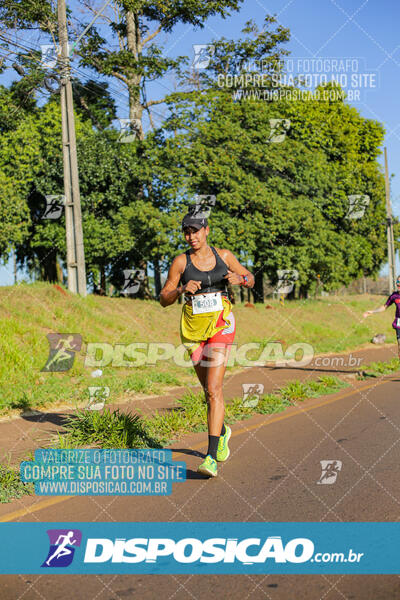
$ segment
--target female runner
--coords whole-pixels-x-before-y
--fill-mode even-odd
[[[199,380],[204,390],[207,404],[208,436],[208,448],[205,460],[198,468],[198,472],[213,477],[217,476],[217,461],[222,462],[228,459],[230,452],[228,445],[232,430],[224,424],[224,414],[225,410],[222,387],[229,351],[235,337],[235,320],[228,297],[227,284],[242,285],[252,288],[254,284],[254,277],[246,268],[242,266],[229,250],[211,247],[206,243],[209,230],[207,219],[187,214],[182,221],[182,227],[186,241],[192,249],[174,258],[170,268],[167,280],[160,294],[160,302],[163,307],[173,304],[181,294],[185,293],[180,328],[181,340],[190,355]]]
[[[400,276],[398,276],[396,280],[396,285],[397,291],[393,292],[388,298],[385,304],[374,310],[369,310],[363,313],[363,317],[365,318],[372,314],[382,312],[386,310],[391,304],[395,303],[396,308],[395,317],[391,327],[395,328],[398,346],[398,356],[400,361]]]

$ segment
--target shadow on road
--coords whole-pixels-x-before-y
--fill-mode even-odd
[[[63,427],[66,421],[70,416],[66,414],[60,413],[50,413],[38,411],[33,411],[28,410],[20,414],[20,417],[29,422],[35,423],[42,422],[48,422],[58,426]]]
[[[172,452],[180,453],[201,458],[205,458],[206,455],[204,453],[186,448],[171,448]],[[188,468],[186,470],[186,479],[206,480],[210,478],[192,470]]]
[[[337,374],[341,373],[346,374],[358,374],[362,369],[353,370],[347,369],[341,369],[335,368],[331,369],[318,367],[312,367],[312,365],[308,365],[307,367],[300,367],[288,368],[286,367],[272,366],[265,365],[258,368],[267,369],[271,371],[280,371],[284,370],[289,373],[293,372],[294,373],[298,371],[320,372],[325,374],[326,373],[332,373]]]

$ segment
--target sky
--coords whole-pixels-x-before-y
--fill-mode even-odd
[[[400,217],[400,182],[396,175],[400,154],[400,114],[399,110],[400,82],[400,45],[397,25],[400,21],[400,3],[395,0],[289,0],[244,0],[239,11],[224,19],[216,16],[207,20],[202,28],[195,29],[187,25],[177,25],[170,34],[161,34],[159,41],[164,47],[164,52],[170,56],[186,55],[193,59],[193,44],[209,44],[220,37],[239,38],[246,21],[252,19],[261,28],[266,14],[274,15],[281,25],[290,29],[291,38],[286,47],[290,52],[288,63],[288,72],[307,75],[312,82],[323,81],[324,77],[330,79],[333,73],[340,77],[348,94],[348,102],[355,106],[365,118],[377,120],[383,124],[386,132],[384,144],[388,152],[389,173],[394,176],[391,181],[391,197],[393,214]],[[168,78],[150,88],[151,97],[157,98],[173,90],[173,81]],[[12,261],[0,268],[0,285],[9,285],[13,283]],[[66,3],[83,22],[88,22],[81,4],[75,0]],[[122,91],[118,94],[118,117],[125,119],[128,115]],[[21,32],[19,39],[33,45],[39,42],[29,33]],[[0,83],[7,85],[12,77],[19,77],[11,70],[0,77]],[[400,262],[396,256],[396,272],[400,273]],[[381,269],[381,274],[387,274],[387,264]],[[158,114],[163,115],[162,105],[156,109]],[[118,86],[113,79],[112,88],[117,91]],[[105,3],[101,0],[96,4],[100,7]],[[383,154],[378,161],[383,165]],[[72,32],[69,37],[74,40]]]

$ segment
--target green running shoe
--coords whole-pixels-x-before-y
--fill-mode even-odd
[[[217,462],[213,459],[211,455],[207,455],[203,463],[198,467],[197,471],[203,475],[207,475],[211,477],[216,477],[217,475]]]
[[[217,453],[216,457],[217,461],[222,462],[226,461],[230,455],[230,451],[228,446],[228,442],[231,436],[231,430],[229,426],[225,425],[226,430],[224,435],[220,437],[218,445]]]

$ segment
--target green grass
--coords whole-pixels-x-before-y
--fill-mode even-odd
[[[103,412],[97,411],[78,411],[66,420],[65,426],[66,434],[58,434],[58,447],[63,448],[68,448],[80,446],[91,446],[103,448],[113,448],[117,449],[130,448],[159,447],[158,442],[149,435],[143,423],[138,415],[133,415],[129,412],[122,412],[118,409],[111,411],[106,408]]]
[[[394,358],[390,361],[384,362],[373,362],[368,365],[363,371],[364,374],[359,376],[358,379],[364,379],[367,377],[377,377],[395,372],[400,369],[400,362],[398,358]]]
[[[134,448],[167,446],[177,439],[190,432],[207,431],[207,411],[204,394],[191,392],[179,399],[177,407],[170,410],[158,411],[144,418],[117,410],[111,413],[107,408],[103,413],[95,411],[79,411],[67,421],[64,434],[58,434],[58,446],[63,448],[71,447],[94,446],[104,448]],[[245,406],[241,398],[235,398],[226,403],[225,420],[229,424],[249,418],[255,414],[275,414],[306,399],[334,392],[348,385],[337,378],[329,376],[308,383],[292,382],[274,394],[267,394],[261,397],[256,406]]]
[[[19,498],[27,494],[32,494],[34,491],[34,485],[31,483],[25,483],[20,480],[19,471],[4,465],[0,465],[0,503],[7,503]]]
[[[0,415],[14,411],[63,405],[74,409],[85,406],[88,400],[88,387],[95,385],[110,387],[110,401],[117,403],[139,394],[161,394],[172,386],[196,384],[197,380],[193,369],[176,365],[173,360],[157,362],[156,366],[120,367],[104,366],[102,378],[92,379],[91,372],[96,369],[83,366],[88,342],[105,342],[112,345],[136,342],[166,342],[180,346],[179,325],[181,307],[178,303],[164,309],[155,301],[109,298],[90,295],[84,299],[69,293],[63,294],[48,282],[0,287],[0,342],[2,353],[0,368]],[[271,341],[280,341],[284,353],[289,345],[298,342],[310,344],[316,353],[349,351],[368,343],[376,332],[386,333],[389,344],[396,342],[391,328],[392,312],[377,314],[363,321],[362,311],[384,304],[383,296],[332,296],[322,298],[288,302],[282,307],[277,300],[268,300],[274,309],[266,310],[263,304],[249,310],[239,303],[234,306],[238,331],[234,342],[239,345],[256,341],[263,347]],[[77,353],[73,367],[65,373],[41,372],[47,360],[49,348],[46,333],[80,333],[83,341],[81,352]],[[257,358],[259,351],[250,351],[247,358]],[[229,366],[227,371],[232,372],[241,368]]]
[[[280,394],[290,402],[293,403],[304,400],[308,398],[317,397],[327,392],[325,390],[329,389],[331,393],[335,392],[348,385],[348,384],[333,376],[321,376],[315,381],[305,382],[291,382],[281,389]]]

